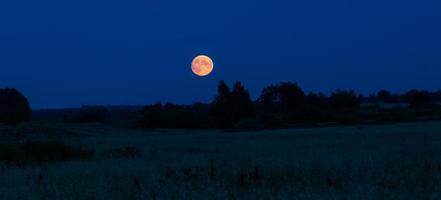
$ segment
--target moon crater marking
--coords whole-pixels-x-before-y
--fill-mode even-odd
[[[206,76],[210,74],[213,70],[214,66],[212,59],[207,56],[203,55],[199,55],[193,59],[191,67],[194,74],[195,74],[198,76]]]

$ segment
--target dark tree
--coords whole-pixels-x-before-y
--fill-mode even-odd
[[[280,104],[282,109],[287,111],[290,112],[295,112],[304,106],[305,100],[305,94],[301,88],[299,87],[297,83],[287,82],[283,82],[285,83],[281,83],[278,87]]]
[[[258,100],[259,115],[261,119],[267,126],[274,127],[279,126],[284,123],[295,123],[304,120],[305,108],[305,95],[301,88],[296,83],[288,82],[284,82],[277,85],[271,85],[263,89],[262,93]]]
[[[305,100],[305,95],[301,88],[299,87],[297,83],[288,82],[284,82],[278,85],[272,85],[264,88],[260,97],[258,100],[259,104],[265,109],[271,112],[295,112],[304,106]]]
[[[143,114],[142,121],[142,126],[149,128],[156,128],[163,127],[165,124],[163,114],[164,116],[163,111],[164,113],[163,107],[161,103],[155,103],[157,104],[146,106],[144,107],[142,113]]]
[[[433,93],[433,100],[438,103],[441,103],[441,90],[436,91],[438,92]]]
[[[302,118],[305,123],[312,123],[323,122],[332,121],[332,115],[330,114],[331,106],[329,99],[325,94],[321,93],[316,94],[311,92],[306,97],[304,109],[305,109],[304,113]]]
[[[384,90],[380,90],[377,94],[375,100],[376,101],[387,103],[398,103],[400,102],[400,98],[397,94],[393,94],[388,91],[383,89]]]
[[[412,91],[408,91],[404,96],[405,99],[408,104],[409,102],[409,107],[412,108],[425,108],[430,107],[434,105],[434,103],[429,92],[420,90],[410,90]]]
[[[22,122],[31,120],[32,113],[28,101],[24,95],[15,89],[9,88],[4,89],[0,89],[0,123],[4,123],[13,125]]]
[[[231,91],[227,84],[222,80],[219,84],[218,87],[218,93],[215,97],[211,107],[210,112],[212,116],[215,123],[218,126],[222,128],[226,128],[232,126],[232,121],[231,117],[232,113],[231,108]]]
[[[393,101],[393,96],[389,91],[382,89],[384,90],[380,90],[377,94],[377,100],[383,102],[388,103]]]
[[[256,113],[255,108],[255,106],[250,97],[250,94],[240,82],[236,82],[233,87],[233,90],[231,94],[232,110],[233,116],[232,116],[235,122],[238,122],[243,119],[250,118],[254,118]]]
[[[306,97],[306,104],[310,107],[323,110],[324,109],[329,109],[330,105],[330,103],[327,96],[321,92],[317,94],[310,92]]]
[[[242,120],[248,118],[253,118],[255,115],[255,108],[253,103],[248,92],[241,83],[238,82],[234,84],[232,92],[224,81],[220,81],[218,88],[218,93],[213,102],[211,108],[211,114],[215,123],[222,128],[228,128],[234,126]]]
[[[346,111],[350,112],[355,111],[360,107],[360,102],[357,96],[354,91],[350,91],[338,90],[331,94],[330,101],[334,109],[342,111]]]

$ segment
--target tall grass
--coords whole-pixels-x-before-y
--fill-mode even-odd
[[[0,162],[10,165],[16,165],[20,166],[22,165],[38,163],[47,162],[52,162],[74,160],[84,160],[93,158],[93,153],[89,151],[82,150],[82,149],[67,145],[63,143],[59,142],[52,141],[48,142],[33,142],[29,141],[24,143],[6,143],[0,144]]]
[[[84,127],[83,131],[91,134],[87,137],[64,137],[66,145],[86,149],[93,149],[96,153],[94,159],[78,159],[60,162],[52,162],[34,165],[24,168],[0,167],[0,199],[439,199],[441,192],[441,122],[436,122],[374,126],[287,130],[227,133],[212,131],[166,130],[150,131],[111,129],[104,127]]]

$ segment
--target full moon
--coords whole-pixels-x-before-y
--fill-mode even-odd
[[[212,59],[207,56],[203,55],[199,55],[193,59],[191,67],[194,74],[195,74],[198,76],[205,76],[209,75],[212,71],[214,67],[214,65]]]

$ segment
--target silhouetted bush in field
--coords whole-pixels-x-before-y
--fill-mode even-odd
[[[22,122],[31,120],[31,115],[32,115],[30,107],[28,101],[25,96],[18,91],[19,90],[8,88],[0,89],[0,123],[4,123],[12,125]]]
[[[27,143],[13,144],[0,144],[0,162],[8,164],[14,164],[19,165],[36,163],[45,162],[52,162],[74,160],[84,160],[93,158],[93,152],[86,151],[79,148],[74,147],[58,142],[25,142]]]
[[[104,123],[109,121],[110,119],[110,113],[106,107],[102,106],[82,106],[78,112],[79,113],[74,114],[71,119],[67,118],[67,122],[68,121],[76,123],[95,123],[93,122],[100,123]]]

